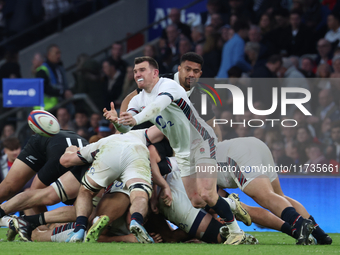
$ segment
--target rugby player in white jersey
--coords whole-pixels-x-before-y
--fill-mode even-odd
[[[130,231],[135,235],[139,242],[148,243],[154,242],[142,225],[148,210],[148,201],[152,193],[151,180],[151,174],[149,158],[149,152],[146,146],[146,138],[144,133],[139,130],[123,135],[114,135],[104,138],[81,149],[74,146],[68,147],[60,160],[61,165],[67,167],[89,163],[93,164],[82,180],[82,185],[79,190],[76,206],[77,217],[75,230],[70,235],[66,242],[82,242],[84,238],[85,233],[88,223],[88,218],[92,211],[92,198],[99,190],[108,186],[115,180],[122,180],[130,190],[130,197],[131,205],[130,209],[131,217]]]
[[[213,131],[199,116],[194,108],[190,107],[190,102],[184,89],[179,86],[175,81],[164,78],[159,78],[158,64],[153,58],[147,57],[140,57],[135,59],[134,76],[136,82],[139,88],[144,90],[136,96],[130,101],[127,112],[121,114],[119,120],[112,102],[110,111],[104,109],[104,116],[114,124],[118,131],[123,132],[129,131],[133,125],[134,126],[149,120],[157,126],[169,140],[171,147],[175,150],[177,160],[181,170],[182,179],[189,198],[195,207],[201,207],[207,204],[226,221],[230,230],[230,234],[225,244],[239,244],[242,240],[244,236],[244,232],[240,229],[231,211],[228,203],[218,195],[216,189],[217,177],[216,172],[204,171],[203,170],[210,167],[216,167],[215,150],[216,137]]]

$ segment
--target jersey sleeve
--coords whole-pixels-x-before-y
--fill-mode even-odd
[[[79,150],[78,149],[77,156],[85,163],[92,163],[94,160],[96,155],[99,151],[99,142],[95,142],[97,143],[92,143],[84,147]]]

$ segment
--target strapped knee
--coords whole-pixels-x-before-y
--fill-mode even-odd
[[[84,175],[81,181],[81,183],[85,188],[94,193],[97,193],[102,189],[100,188],[95,187],[89,183],[86,177],[86,175]]]
[[[150,197],[151,199],[152,192],[152,188],[146,184],[144,183],[136,183],[132,184],[128,187],[131,194],[132,191],[143,191],[147,193],[149,199]]]

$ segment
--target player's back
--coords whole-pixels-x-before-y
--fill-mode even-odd
[[[60,157],[64,153],[66,148],[72,145],[74,145],[78,147],[82,147],[88,145],[88,141],[72,131],[64,130],[60,130],[59,133],[52,137],[44,137],[40,135],[36,134],[31,137],[26,145],[29,146],[41,156],[41,159],[45,159],[47,161],[51,157]]]

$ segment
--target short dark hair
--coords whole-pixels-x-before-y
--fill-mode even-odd
[[[109,62],[107,63],[111,66],[114,66],[117,71],[119,68],[118,63],[110,57],[110,58],[107,59],[102,62]]]
[[[56,44],[51,44],[47,47],[47,51],[46,54],[48,54],[52,48],[58,48],[59,50],[59,46]]]
[[[228,76],[229,77],[233,77],[240,78],[242,75],[242,69],[236,66],[231,67],[227,72]]]
[[[340,15],[337,13],[333,11],[328,15],[328,16],[332,15],[340,24]]]
[[[154,67],[154,68],[159,70],[159,67],[157,61],[153,58],[148,56],[144,56],[142,57],[136,57],[134,61],[134,65],[139,64],[143,62],[148,62],[150,66]]]
[[[245,20],[240,20],[238,19],[233,26],[233,29],[236,33],[243,29],[245,29],[249,30],[249,26],[248,22],[244,21]]]
[[[268,58],[267,63],[276,64],[274,63],[280,62],[282,65],[282,59],[281,55],[277,54],[273,55],[272,55]]]
[[[201,65],[202,68],[204,62],[203,57],[194,52],[188,52],[184,54],[183,54],[180,60],[180,64],[181,64],[186,61],[189,61],[197,63]]]
[[[3,148],[5,148],[12,151],[21,148],[21,145],[19,139],[15,137],[8,137],[4,139],[3,144]]]

